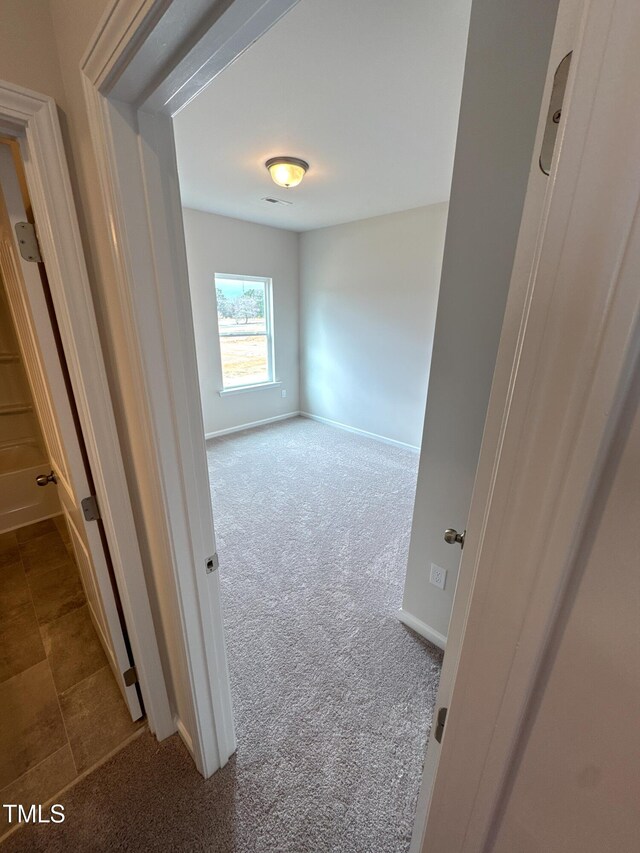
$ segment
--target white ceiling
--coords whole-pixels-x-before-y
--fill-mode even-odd
[[[183,206],[298,231],[302,231],[448,200],[454,150],[470,5],[470,0],[302,0],[174,118]],[[273,184],[263,162],[276,155],[292,155],[307,160],[311,166],[301,186],[287,190]],[[292,206],[275,206],[261,200],[267,195],[293,202]]]

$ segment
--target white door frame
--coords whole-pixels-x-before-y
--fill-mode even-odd
[[[0,126],[5,135],[15,137],[19,142],[39,240],[95,488],[150,729],[161,739],[175,730],[170,709],[137,538],[100,343],[55,102],[50,98],[8,83],[0,82]]]
[[[186,0],[115,0],[105,15],[81,65],[87,108],[107,217],[111,227],[116,293],[127,346],[119,355],[138,390],[129,413],[142,438],[139,443],[149,486],[142,496],[154,534],[147,536],[155,567],[173,594],[173,604],[164,604],[168,619],[175,627],[174,652],[182,665],[173,685],[176,696],[175,722],[200,771],[206,778],[226,763],[236,747],[217,571],[207,572],[207,562],[216,554],[180,199],[171,117],[207,83],[278,20],[298,0],[235,0],[229,5],[212,3],[206,28],[200,6]]]
[[[632,342],[639,312],[637,288],[622,260],[622,244],[629,238],[637,204],[636,185],[625,172],[636,159],[635,117],[624,96],[640,83],[616,86],[626,64],[635,73],[638,36],[634,0],[600,0],[588,7],[575,87],[543,240],[539,244],[536,272],[517,293],[518,308],[510,298],[511,353],[502,348],[499,377],[488,409],[496,430],[483,446],[459,584],[466,593],[457,599],[451,630],[463,638],[460,654],[444,658],[452,673],[453,694],[442,747],[430,743],[430,760],[439,763],[422,848],[430,853],[483,851],[571,562],[573,545],[579,535],[635,352]],[[149,454],[166,523],[163,541],[176,590],[183,646],[189,667],[189,693],[194,720],[187,733],[199,768],[207,775],[225,762],[234,745],[217,576],[205,574],[203,562],[214,543],[204,449],[177,173],[170,117],[294,4],[295,0],[236,0],[204,26],[197,5],[184,0],[114,0],[82,65],[91,127],[109,222],[113,230],[118,293],[130,346],[124,355],[141,386],[139,419],[148,436]],[[589,227],[604,235],[604,244],[583,237]],[[581,236],[586,264],[574,249]],[[618,148],[614,163],[606,156]],[[601,119],[611,109],[610,122]]]

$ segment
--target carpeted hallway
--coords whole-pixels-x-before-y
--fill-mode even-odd
[[[239,752],[229,764],[206,783],[201,780],[177,737],[158,745],[147,733],[62,797],[67,816],[64,825],[28,827],[6,841],[6,853],[19,850],[92,851],[210,851],[214,853],[404,853],[408,848],[424,752],[441,664],[441,653],[397,622],[408,547],[418,456],[301,418],[207,442]]]

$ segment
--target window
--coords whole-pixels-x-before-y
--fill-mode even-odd
[[[271,296],[271,279],[258,277],[215,274],[215,281],[219,336],[224,390],[274,382]]]

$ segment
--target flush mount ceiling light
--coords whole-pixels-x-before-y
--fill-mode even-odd
[[[284,156],[268,159],[265,164],[274,182],[281,187],[290,188],[298,185],[302,180],[309,167],[307,162],[299,158]]]

